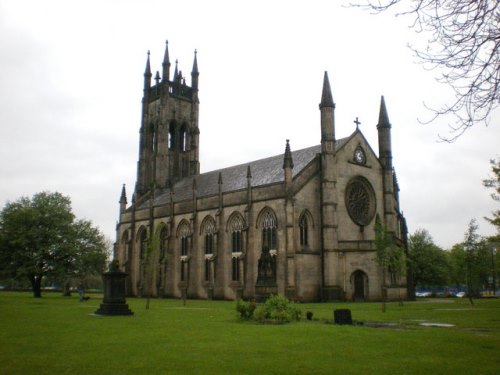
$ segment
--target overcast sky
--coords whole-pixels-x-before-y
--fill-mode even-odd
[[[426,43],[425,36],[416,34],[408,28],[410,20],[388,14],[375,16],[361,10],[342,7],[342,1],[128,1],[78,1],[0,0],[0,205],[44,190],[60,192],[71,197],[74,211],[79,218],[90,219],[114,242],[121,187],[125,182],[130,202],[135,182],[143,79],[147,51],[151,49],[151,69],[160,70],[167,38],[171,61],[179,60],[179,68],[189,79],[195,48],[199,52],[201,171],[207,171],[283,153],[288,138],[293,151],[320,143],[320,113],[318,108],[324,71],[328,71],[336,108],[336,138],[348,137],[355,129],[354,118],[360,118],[360,128],[374,149],[378,150],[376,127],[381,94],[384,95],[392,127],[393,160],[400,186],[401,207],[407,219],[410,233],[420,228],[427,229],[438,245],[447,248],[462,241],[470,219],[476,218],[482,235],[494,234],[494,228],[482,218],[498,207],[481,183],[491,172],[489,159],[499,157],[500,113],[495,113],[489,127],[477,126],[451,144],[438,142],[438,135],[449,135],[446,120],[423,126],[417,120],[430,117],[423,104],[438,106],[445,102],[449,91],[435,82],[435,72],[424,70],[407,47],[407,42]]]

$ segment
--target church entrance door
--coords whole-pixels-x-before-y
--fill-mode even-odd
[[[354,274],[354,300],[357,301],[363,301],[366,299],[365,290],[365,281],[366,277],[363,271],[356,271]]]

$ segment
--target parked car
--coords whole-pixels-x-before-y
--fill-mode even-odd
[[[462,291],[455,294],[455,296],[459,298],[462,298],[466,296],[466,293]]]
[[[416,297],[430,297],[432,296],[432,292],[428,291],[417,291],[416,293]]]

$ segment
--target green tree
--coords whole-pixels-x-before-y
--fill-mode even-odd
[[[454,98],[447,104],[440,108],[430,108],[434,115],[430,121],[441,116],[451,116],[452,137],[442,138],[451,142],[473,125],[480,123],[488,124],[492,113],[500,104],[500,76],[498,72],[498,63],[500,59],[500,2],[496,0],[483,1],[465,0],[367,0],[362,4],[355,0],[353,6],[363,7],[377,13],[393,8],[398,16],[409,16],[412,20],[409,26],[419,33],[423,33],[425,39],[421,47],[411,47],[417,57],[425,66],[438,72],[438,81],[450,87],[454,93]]]
[[[385,312],[386,308],[385,303],[387,299],[387,272],[389,273],[391,281],[391,285],[396,283],[397,278],[401,276],[404,271],[405,266],[405,262],[403,249],[395,244],[394,234],[388,230],[386,226],[382,224],[379,216],[377,215],[375,223],[375,238],[376,258],[377,262],[382,269],[382,281],[381,285],[382,299],[382,311]]]
[[[409,237],[408,255],[413,273],[413,281],[415,287],[424,288],[439,288],[448,285],[449,264],[446,253],[434,243],[432,238],[428,231],[424,229],[419,229],[414,234]]]
[[[42,278],[47,277],[59,280],[63,277],[70,275],[81,277],[92,272],[102,272],[105,266],[107,255],[106,243],[102,234],[87,221],[77,220],[72,212],[70,198],[59,193],[43,192],[35,194],[32,198],[23,197],[14,202],[8,202],[0,213],[0,268],[2,272],[16,278],[25,277],[30,281],[34,297],[41,297]]]
[[[477,234],[478,226],[475,219],[472,219],[465,234],[464,248],[465,254],[466,282],[467,290],[472,305],[473,303],[472,296],[477,295],[481,289],[486,289],[488,286],[488,279],[491,275],[491,251],[489,242],[487,240],[482,238]]]
[[[448,253],[448,263],[450,267],[449,277],[450,285],[454,286],[455,288],[460,289],[467,283],[466,276],[467,273],[465,248],[463,243],[459,243],[454,245]]]
[[[497,202],[500,202],[500,158],[497,158],[497,160],[493,159],[490,160],[493,176],[491,176],[487,179],[483,180],[483,185],[487,188],[493,189],[493,193],[491,193],[491,197]],[[492,218],[485,218],[488,222],[495,226],[497,230],[497,235],[489,239],[492,242],[500,242],[500,210],[497,209],[492,212]]]

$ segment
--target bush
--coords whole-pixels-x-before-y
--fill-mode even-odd
[[[260,322],[267,322],[286,323],[300,320],[301,316],[301,311],[294,306],[287,298],[277,295],[271,295],[264,304],[258,306],[255,310],[254,315],[254,319]]]
[[[306,314],[307,320],[312,320],[313,314],[313,312],[309,311],[308,310]]]
[[[249,320],[253,318],[254,312],[256,308],[256,304],[255,301],[248,301],[238,300],[236,307],[237,312],[240,314],[240,319],[243,320]]]

